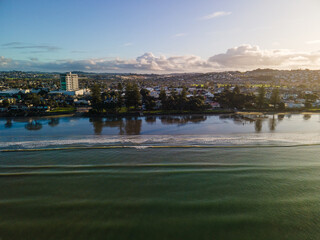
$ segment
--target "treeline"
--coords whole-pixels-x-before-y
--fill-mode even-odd
[[[120,112],[123,107],[133,110],[138,110],[141,105],[141,95],[138,86],[135,84],[127,83],[125,92],[121,83],[119,83],[117,89],[111,91],[103,92],[101,91],[101,87],[98,85],[94,85],[91,89],[92,102],[91,100],[92,109],[91,112],[94,113],[116,113]]]
[[[95,85],[91,88],[92,100],[92,113],[118,113],[125,108],[125,111],[137,111],[142,110],[151,111],[156,109],[166,111],[172,110],[179,111],[201,111],[210,108],[211,106],[205,103],[203,96],[195,96],[187,97],[187,91],[184,87],[180,94],[173,90],[168,97],[164,90],[160,90],[159,98],[152,97],[147,89],[140,89],[136,83],[127,83],[124,91],[122,84],[119,82],[117,89],[105,92],[101,92],[101,88],[97,85]]]
[[[71,96],[61,95],[57,96],[48,94],[48,92],[43,90],[39,91],[41,92],[35,93],[23,93],[21,92],[12,96],[1,101],[0,106],[0,107],[7,108],[11,106],[20,103],[18,104],[23,104],[28,106],[31,105],[36,107],[39,106],[47,106],[52,108],[61,107],[72,107],[74,106],[73,99]]]
[[[161,102],[163,111],[164,110],[169,110],[190,111],[202,111],[211,108],[210,104],[205,104],[205,100],[203,96],[199,96],[199,95],[187,97],[187,93],[186,88],[183,88],[183,89],[179,95],[175,90],[171,91],[170,96],[167,96],[165,91],[163,90],[160,91],[159,98]]]
[[[92,113],[114,113],[136,111],[144,110],[149,111],[155,110],[183,112],[183,111],[198,112],[205,111],[212,108],[211,104],[219,103],[221,109],[230,110],[278,110],[280,111],[285,110],[285,103],[281,101],[280,93],[278,88],[274,88],[271,93],[267,93],[265,87],[260,87],[257,94],[241,92],[239,87],[237,86],[232,89],[227,87],[223,92],[214,94],[214,97],[207,99],[196,92],[193,94],[188,93],[187,88],[183,88],[179,93],[173,89],[169,94],[163,89],[160,92],[157,98],[153,97],[147,89],[140,89],[136,83],[127,83],[124,88],[121,83],[119,83],[117,89],[111,90],[103,93],[98,85],[94,85],[91,89],[92,93]],[[318,96],[308,94],[304,96],[306,101],[305,104],[305,109],[312,107],[312,104]]]
[[[222,108],[237,109],[251,109],[266,110],[270,109],[279,110],[285,110],[285,104],[281,100],[278,88],[273,88],[270,98],[266,98],[266,91],[264,87],[260,87],[258,90],[258,94],[257,96],[251,93],[247,94],[240,92],[240,89],[237,85],[233,90],[227,89],[223,92],[215,96],[215,100],[220,104]]]

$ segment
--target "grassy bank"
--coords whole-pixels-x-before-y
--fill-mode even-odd
[[[55,108],[48,113],[68,113],[75,112],[76,110],[76,108],[72,107],[59,107]]]
[[[140,116],[152,116],[173,115],[182,115],[203,114],[228,114],[235,113],[235,111],[226,109],[220,109],[218,110],[214,110],[194,111],[189,111],[169,110],[163,110],[143,111],[132,111],[122,110],[117,113],[109,113],[105,112],[101,113],[85,113],[84,116],[92,117],[90,116],[99,117],[119,117]]]

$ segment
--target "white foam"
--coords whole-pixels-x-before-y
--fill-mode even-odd
[[[15,141],[7,142],[0,142],[0,148],[4,149],[7,148],[44,148],[58,146],[73,146],[78,145],[85,146],[108,145],[119,145],[135,147],[138,149],[142,149],[154,145],[194,145],[273,145],[286,145],[309,144],[320,144],[320,134],[316,133],[257,133],[255,134],[239,134],[217,135],[144,135],[122,136],[86,136],[74,138],[65,138],[37,140],[25,140],[16,138]]]

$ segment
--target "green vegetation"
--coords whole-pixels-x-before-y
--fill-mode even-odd
[[[58,113],[69,112],[73,112],[77,109],[75,108],[70,106],[68,107],[60,107],[54,108],[54,109],[49,112],[51,113]]]
[[[257,107],[260,109],[264,108],[265,106],[265,98],[266,92],[264,87],[260,87],[258,91],[257,103]]]
[[[246,108],[247,109],[251,109],[255,108],[256,97],[252,94],[248,94],[240,93],[240,89],[237,85],[233,90],[234,91],[229,91],[231,90],[227,89],[223,92],[222,93],[217,95],[216,99],[220,104],[223,108],[230,109],[234,109],[234,108],[238,109],[242,109]]]
[[[139,110],[138,109],[141,104],[141,94],[140,94],[138,85],[134,83],[127,83],[126,87],[125,96],[125,104],[128,109],[130,109],[132,106],[135,110]]]
[[[202,111],[206,110],[210,108],[210,105],[205,104],[203,96],[192,96],[188,98],[187,97],[187,93],[185,88],[183,88],[182,92],[179,94],[172,90],[170,96],[166,96],[166,93],[163,91],[160,92],[160,96],[159,97],[161,100],[162,110],[168,110],[189,111]]]
[[[174,91],[171,92],[170,96],[167,96],[164,90],[161,90],[159,98],[160,106],[157,107],[157,98],[150,96],[150,92],[146,89],[141,89],[140,92],[137,83],[127,83],[125,87],[125,91],[122,91],[122,85],[118,85],[118,89],[106,92],[101,92],[101,89],[97,86],[95,86],[91,89],[92,93],[92,108],[91,113],[96,114],[120,114],[131,113],[143,110],[147,114],[155,111],[158,113],[167,113],[171,112],[182,113],[190,113],[194,112],[205,111],[211,108],[211,106],[204,103],[204,96],[192,96],[188,98],[186,89],[184,88],[180,94]]]
[[[281,100],[280,99],[279,90],[276,88],[275,87],[272,91],[271,98],[270,97],[270,102],[273,106],[275,110],[276,109],[278,105],[279,105]]]

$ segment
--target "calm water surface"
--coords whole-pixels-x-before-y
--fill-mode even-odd
[[[320,239],[320,145],[320,115],[273,115],[258,119],[224,116],[182,116],[116,119],[61,118],[35,119],[0,119],[0,239],[7,239],[284,239]],[[22,152],[18,149],[43,150]],[[15,150],[10,153],[3,150]]]

